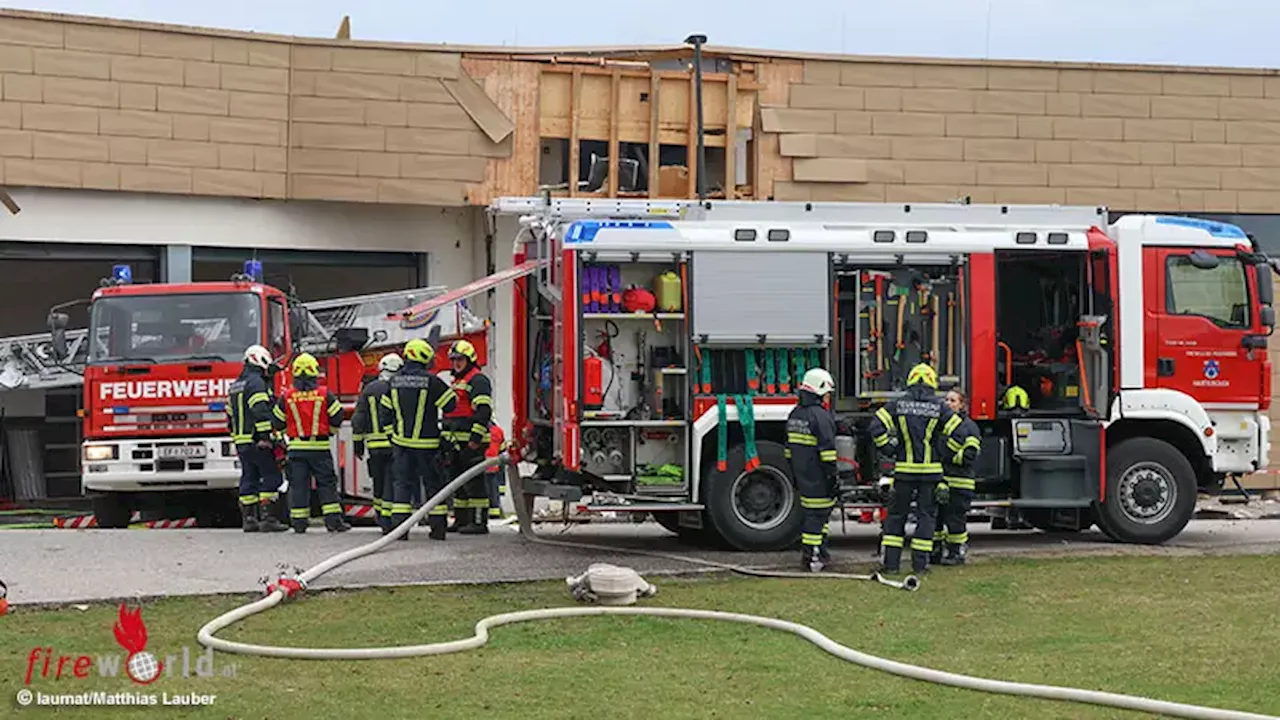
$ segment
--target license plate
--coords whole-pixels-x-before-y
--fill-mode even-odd
[[[168,446],[168,447],[157,447],[157,458],[162,459],[180,459],[203,458],[206,454],[206,448],[203,446]]]

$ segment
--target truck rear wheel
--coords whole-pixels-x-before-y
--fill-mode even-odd
[[[1196,500],[1196,475],[1188,459],[1169,443],[1151,437],[1134,437],[1108,449],[1107,458],[1105,495],[1095,516],[1099,527],[1112,539],[1120,542],[1146,544],[1161,544],[1177,535],[1193,517]]]
[[[716,533],[729,545],[736,549],[750,551],[775,551],[791,547],[799,538],[802,516],[800,503],[782,446],[774,442],[758,441],[757,446],[760,466],[747,471],[745,449],[741,446],[732,447],[727,453],[727,470],[723,472],[712,470],[706,474],[707,481],[703,493],[707,514]]]
[[[97,493],[90,499],[98,528],[111,529],[119,529],[128,527],[132,514],[132,506],[131,499],[126,493]]]

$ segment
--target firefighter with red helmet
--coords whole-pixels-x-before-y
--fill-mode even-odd
[[[270,511],[271,504],[276,500],[283,478],[274,453],[271,416],[272,399],[271,376],[277,367],[269,351],[261,345],[252,345],[244,352],[244,365],[240,376],[230,384],[226,408],[229,429],[240,463],[239,499],[242,515],[242,527],[245,532],[279,532],[287,529]]]
[[[479,369],[478,355],[473,344],[465,340],[455,341],[449,351],[453,380],[452,388],[457,397],[456,406],[444,415],[444,430],[449,449],[449,463],[451,474],[455,477],[484,459],[486,450],[491,441],[490,426],[492,418],[492,383]],[[490,503],[487,475],[482,474],[459,488],[454,498],[455,527],[460,534],[487,534]]]
[[[338,492],[338,481],[330,448],[331,437],[343,421],[344,410],[338,399],[324,386],[319,384],[319,366],[315,357],[308,353],[301,353],[292,363],[293,386],[284,392],[273,409],[275,428],[284,430],[288,447],[286,460],[291,524],[295,533],[305,533],[309,526],[311,481],[315,481],[326,529],[330,532],[342,532],[350,529],[344,518]]]
[[[405,344],[404,365],[390,380],[388,392],[379,399],[380,422],[390,429],[393,458],[392,528],[400,526],[413,514],[413,489],[422,486],[425,502],[435,495],[449,482],[443,476],[438,465],[442,436],[440,416],[454,410],[457,403],[455,392],[430,369],[436,353],[429,343],[422,339],[414,339]],[[437,540],[445,540],[448,508],[443,501],[428,510],[429,538]],[[409,535],[407,531],[400,540],[407,540]]]
[[[802,570],[813,572],[821,571],[831,563],[827,542],[829,517],[836,501],[837,453],[835,446],[836,426],[835,419],[824,403],[835,386],[831,374],[822,368],[813,368],[806,372],[799,387],[799,402],[789,415],[786,426],[787,440],[785,452],[790,461],[793,477],[800,495],[802,510]]]

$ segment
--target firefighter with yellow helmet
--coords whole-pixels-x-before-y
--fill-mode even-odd
[[[388,428],[380,420],[379,404],[381,399],[390,389],[390,379],[403,367],[403,359],[397,353],[388,353],[378,361],[378,375],[366,382],[361,391],[352,420],[354,449],[356,458],[361,459],[368,451],[368,471],[373,484],[373,506],[379,526],[385,535],[391,530],[392,504],[392,469],[393,455]]]
[[[339,400],[324,386],[319,383],[319,363],[310,353],[302,353],[295,358],[291,366],[292,386],[282,394],[273,409],[273,427],[284,431],[287,442],[286,470],[289,483],[288,494],[291,524],[295,533],[305,533],[308,528],[310,515],[310,487],[314,479],[326,528],[330,532],[342,532],[350,529],[344,518],[338,492],[338,480],[330,448],[331,438],[343,422],[344,410]]]
[[[458,399],[453,409],[445,413],[445,435],[447,442],[450,472],[453,477],[483,461],[491,439],[489,427],[492,419],[492,385],[490,380],[479,368],[479,357],[473,344],[466,340],[458,340],[450,347],[449,356],[453,377],[452,388]],[[482,474],[460,488],[453,501],[457,532],[463,534],[487,534],[490,503],[489,482],[486,475]]]
[[[893,454],[895,461],[893,491],[883,529],[881,572],[899,573],[902,552],[906,545],[905,528],[912,501],[917,503],[917,521],[911,543],[913,572],[926,572],[932,552],[936,522],[936,488],[942,481],[942,460],[947,450],[947,443],[960,428],[963,418],[949,409],[937,395],[938,379],[936,371],[929,364],[921,363],[910,369],[905,396],[887,403],[874,413],[869,428],[870,435],[878,451]]]
[[[379,400],[380,423],[389,429],[393,456],[393,485],[391,527],[400,526],[413,512],[413,488],[422,485],[425,501],[437,494],[447,483],[438,466],[442,437],[440,417],[456,408],[457,399],[453,390],[430,369],[436,353],[429,343],[422,339],[414,339],[405,344],[403,367],[390,379],[388,391]],[[448,508],[443,501],[428,510],[429,538],[439,540],[445,540]],[[409,538],[407,532],[401,539]]]

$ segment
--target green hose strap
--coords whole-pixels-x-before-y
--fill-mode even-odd
[[[811,369],[821,367],[820,357],[818,348],[812,348],[809,350],[808,367]]]
[[[776,359],[777,377],[780,392],[784,393],[789,393],[791,389],[790,385],[788,367],[788,351],[784,348],[778,348],[775,355]]]
[[[712,390],[712,367],[711,350],[702,350],[701,355],[700,371],[701,373],[701,392],[705,394],[710,394]]]
[[[728,433],[727,416],[727,396],[721,393],[717,398],[718,417],[717,434],[717,469],[722,472],[727,471],[727,438]]]
[[[777,381],[775,353],[774,349],[770,348],[765,350],[765,359],[764,363],[765,369],[765,392],[771,395],[777,393]]]
[[[756,354],[754,349],[747,348],[745,352],[746,376],[748,392],[754,394],[759,388],[759,377]]]
[[[745,469],[749,471],[760,467],[760,462],[755,442],[755,433],[754,414],[752,398],[748,396],[739,395],[735,397],[739,421],[742,427],[744,439],[744,447],[746,456]]]
[[[806,361],[805,356],[805,352],[803,348],[797,348],[793,351],[795,374],[793,385],[797,390],[802,382],[806,369],[805,365]]]

